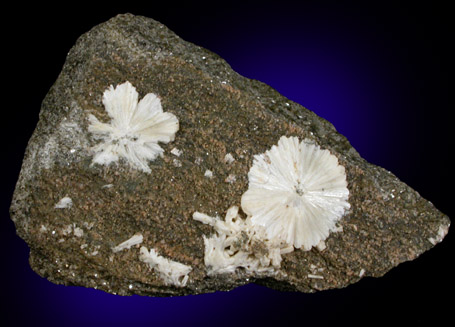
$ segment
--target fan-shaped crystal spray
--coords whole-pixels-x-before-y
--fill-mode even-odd
[[[93,148],[95,153],[93,163],[108,165],[122,158],[133,167],[148,173],[152,172],[147,162],[153,160],[164,151],[157,142],[168,143],[174,140],[175,134],[179,128],[179,123],[177,117],[171,113],[163,112],[160,99],[154,93],[149,93],[138,103],[138,93],[132,84],[128,81],[114,88],[112,84],[103,94],[103,103],[108,114],[111,118],[111,123],[102,123],[93,115],[89,115],[89,125],[88,130],[103,141]]]
[[[346,179],[345,168],[339,164],[336,156],[305,139],[301,143],[297,137],[288,137],[282,136],[277,144],[264,153],[255,156],[253,165],[248,173],[249,181],[249,189],[243,194],[241,202],[243,211],[250,216],[253,224],[261,226],[265,229],[268,237],[272,239],[278,238],[297,248],[309,249],[327,238],[329,234],[335,227],[336,223],[350,206],[348,202],[349,193]]]

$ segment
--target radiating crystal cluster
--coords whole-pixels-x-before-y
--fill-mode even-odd
[[[344,167],[338,164],[338,159],[327,150],[323,150],[317,145],[306,140],[301,141],[296,137],[288,137],[282,136],[277,145],[264,153],[254,157],[254,162],[249,172],[249,188],[243,195],[241,201],[242,209],[247,215],[246,220],[239,217],[238,207],[234,206],[228,210],[224,221],[198,212],[193,213],[193,219],[213,226],[216,233],[209,237],[204,236],[205,251],[204,260],[209,274],[230,273],[241,267],[251,272],[262,273],[275,273],[280,267],[283,254],[291,252],[296,248],[310,249],[314,246],[325,248],[321,244],[336,227],[336,223],[350,206],[347,200],[349,195]]]
[[[254,162],[249,172],[249,189],[242,195],[241,203],[243,211],[250,216],[253,225],[263,226],[269,239],[278,238],[295,247],[309,250],[320,242],[326,239],[331,231],[335,229],[336,223],[350,206],[348,202],[349,191],[347,187],[345,168],[338,163],[338,159],[327,150],[323,150],[317,145],[307,140],[300,142],[297,137],[288,137],[282,136],[277,144],[264,153],[254,157]]]
[[[193,219],[214,227],[216,233],[207,238],[204,234],[204,241],[205,249],[204,260],[209,275],[224,273],[231,273],[240,267],[249,272],[264,273],[274,273],[280,266],[282,258],[281,255],[292,251],[293,249],[277,239],[266,239],[264,230],[253,226],[250,218],[242,219],[239,215],[239,208],[235,206],[228,209],[224,221],[217,217],[211,217],[205,214],[198,212],[193,213]]]
[[[129,239],[112,248],[112,251],[115,253],[119,252],[125,249],[129,249],[133,246],[140,244],[143,242],[143,235],[139,233],[138,233],[134,235]]]
[[[165,258],[161,256],[153,249],[148,250],[146,247],[142,246],[140,249],[140,254],[139,259],[144,262],[148,264],[160,277],[166,285],[172,285],[180,287],[184,287],[189,279],[188,275],[192,269],[191,267],[175,261]]]
[[[97,138],[102,141],[93,148],[94,154],[93,163],[108,165],[113,162],[117,162],[121,158],[133,167],[148,173],[152,172],[147,163],[163,153],[163,149],[159,146],[157,142],[168,143],[174,140],[175,134],[179,128],[179,123],[177,118],[173,113],[163,112],[160,100],[154,93],[146,94],[143,99],[138,102],[138,92],[128,81],[115,87],[111,86],[103,95],[103,103],[108,114],[111,119],[110,123],[102,123],[93,115],[89,115],[89,125],[88,130]]]
[[[262,273],[276,273],[280,266],[283,254],[291,252],[296,248],[308,250],[324,241],[335,228],[336,223],[350,206],[347,200],[349,195],[344,167],[339,165],[337,157],[306,139],[300,142],[298,138],[283,136],[270,150],[255,156],[253,164],[248,174],[249,187],[241,199],[241,207],[248,217],[241,219],[237,205],[229,208],[224,221],[198,212],[193,215],[194,219],[214,227],[215,233],[208,237],[204,236],[205,252],[204,258],[208,274],[230,273],[241,267],[249,272]],[[180,126],[176,115],[163,111],[160,100],[154,93],[148,93],[139,103],[137,90],[128,81],[116,87],[111,86],[103,95],[103,104],[112,121],[103,124],[93,115],[89,115],[89,132],[102,141],[94,147],[93,163],[105,165],[124,159],[131,167],[150,173],[149,161],[153,160],[165,151],[157,144],[172,142]],[[181,286],[186,284],[191,267],[161,257],[152,249],[141,247],[140,259],[157,271],[166,284]],[[142,235],[137,235],[112,249],[117,252],[142,242]],[[224,159],[225,164],[231,164],[236,160],[229,152]],[[178,158],[183,152],[174,147],[170,152]],[[234,183],[237,176],[230,174],[224,182]],[[213,173],[207,169],[204,176],[212,179]],[[181,167],[181,162],[174,157],[174,166]]]

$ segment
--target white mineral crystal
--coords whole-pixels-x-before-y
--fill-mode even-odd
[[[106,184],[101,187],[104,189],[106,189],[111,188],[115,185],[111,184]]]
[[[115,253],[121,251],[125,249],[129,249],[133,246],[139,244],[140,244],[143,242],[143,238],[142,234],[139,233],[134,235],[129,239],[112,248],[112,251]]]
[[[59,200],[59,201],[54,207],[58,209],[70,208],[72,205],[73,204],[72,199],[66,196]]]
[[[249,189],[243,194],[241,202],[243,211],[250,216],[253,225],[263,226],[269,239],[280,239],[297,248],[309,250],[321,241],[325,240],[349,207],[348,199],[349,193],[346,179],[345,168],[339,164],[336,156],[305,139],[301,143],[297,137],[290,137],[282,136],[277,145],[264,153],[254,157],[253,165],[248,173],[249,183]]]
[[[73,227],[73,232],[76,237],[82,237],[84,233],[82,229],[78,227],[74,226],[73,225],[74,229]]]
[[[234,174],[230,174],[226,177],[225,182],[228,183],[232,183],[236,182],[236,176]]]
[[[321,252],[325,250],[327,246],[326,245],[324,241],[322,240],[314,247],[318,248],[316,249]]]
[[[108,165],[122,158],[133,167],[148,173],[152,172],[147,162],[153,160],[164,152],[157,142],[168,143],[174,140],[175,134],[179,128],[179,123],[177,117],[171,113],[163,112],[160,100],[154,93],[148,93],[138,104],[138,92],[128,81],[115,87],[111,86],[103,95],[103,103],[108,114],[111,119],[110,123],[102,123],[93,115],[89,115],[89,125],[88,130],[102,141],[93,148],[94,154],[93,163]]]
[[[173,159],[173,165],[176,167],[182,167],[182,163],[181,161],[177,159]]]
[[[173,148],[170,152],[174,155],[178,157],[180,157],[183,152],[183,151],[180,150],[176,148]]]
[[[148,264],[160,277],[166,285],[172,285],[180,287],[184,287],[187,282],[189,277],[188,275],[192,269],[191,267],[175,261],[170,260],[159,255],[157,253],[153,248],[148,251],[146,247],[142,246],[140,249],[140,254],[139,259],[144,262]]]
[[[234,162],[235,160],[231,153],[227,153],[224,158],[225,163],[230,164]]]
[[[209,237],[204,236],[204,243],[205,247],[204,260],[209,275],[235,272],[236,269],[242,267],[248,272],[263,273],[275,273],[280,267],[282,258],[281,254],[292,252],[293,247],[285,244],[280,240],[272,239],[266,239],[265,232],[262,228],[253,226],[250,219],[251,218],[243,219],[238,215],[239,208],[235,206],[228,209],[224,221],[216,217],[211,217],[205,214],[198,212],[193,213],[193,219],[214,227],[216,233]]]

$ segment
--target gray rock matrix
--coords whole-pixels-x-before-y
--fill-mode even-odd
[[[414,259],[441,241],[448,231],[450,219],[389,171],[366,162],[331,124],[300,105],[289,100],[267,85],[238,75],[217,55],[181,39],[163,25],[153,19],[126,14],[117,16],[82,35],[69,53],[61,73],[42,103],[39,122],[28,144],[10,210],[18,234],[30,247],[30,263],[33,270],[54,283],[95,288],[121,295],[173,296],[227,290],[253,282],[277,289],[307,292],[344,287],[366,276],[379,277],[402,262]],[[213,234],[212,228],[192,219],[194,211],[222,217],[230,206],[240,204],[240,198],[248,188],[248,174],[254,155],[264,153],[283,135],[310,139],[331,152],[346,169],[350,208],[339,223],[338,231],[330,234],[323,249],[297,250],[283,255],[279,274],[269,275],[252,274],[239,268],[233,273],[208,276],[204,260],[203,236]],[[164,155],[150,163],[151,174],[132,169],[122,161],[108,166],[93,165],[91,149],[97,142],[88,131],[88,115],[92,114],[105,122],[110,121],[102,103],[103,92],[111,85],[117,85],[130,81],[142,97],[151,92],[159,95],[164,110],[178,116],[180,127],[173,142],[162,144]],[[186,286],[166,284],[159,274],[139,259],[139,246],[156,249],[161,256],[191,267]],[[142,243],[117,251],[111,250],[139,232],[143,237]],[[235,160],[225,163],[227,153]]]

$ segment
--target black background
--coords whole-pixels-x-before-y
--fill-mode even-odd
[[[3,259],[1,264],[2,298],[0,321],[12,326],[30,325],[37,326],[168,326],[281,325],[285,326],[366,325],[405,323],[414,325],[435,324],[449,318],[453,304],[453,237],[451,232],[443,242],[414,261],[402,264],[379,279],[367,278],[342,290],[333,290],[312,294],[283,293],[252,285],[229,292],[175,299],[123,298],[93,290],[53,285],[32,272],[28,265],[28,247],[15,233],[14,225],[9,218],[8,209],[26,145],[37,121],[41,101],[58,76],[67,53],[80,35],[119,13],[131,12],[156,19],[185,39],[215,52],[228,61],[240,74],[266,82],[275,87],[282,93],[328,119],[343,133],[366,159],[390,170],[449,216],[453,217],[452,160],[451,155],[454,148],[451,111],[453,106],[448,93],[449,45],[454,39],[449,32],[449,9],[435,2],[420,4],[409,2],[299,2],[282,1],[274,2],[165,2],[148,1],[139,6],[130,2],[124,5],[74,2],[34,6],[15,4],[3,11],[2,34],[3,79],[2,136],[5,148],[2,152],[1,245]],[[349,111],[349,117],[341,110],[335,112],[318,95],[325,83],[315,86],[316,92],[307,100],[281,80],[287,76],[294,84],[310,85],[304,69],[300,70],[298,59],[285,66],[290,51],[321,63],[333,44],[345,49],[375,53],[373,60],[388,69],[390,82],[365,83],[364,88],[372,96],[361,101],[372,106],[361,112]],[[344,87],[342,80],[331,80],[326,82]],[[369,140],[364,134],[369,131],[377,135]],[[385,97],[389,106],[377,106]],[[357,68],[358,75],[364,62],[359,62]],[[313,47],[304,48],[309,39]],[[284,67],[279,73],[273,67]],[[311,73],[319,70],[317,64]]]

